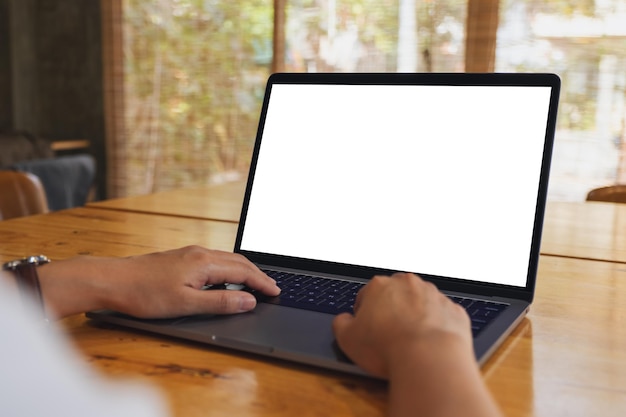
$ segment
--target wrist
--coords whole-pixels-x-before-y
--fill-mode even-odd
[[[472,343],[471,339],[457,333],[440,331],[428,336],[423,336],[401,343],[395,343],[391,351],[389,364],[390,370],[403,368],[403,363],[406,364],[406,360],[421,362],[432,362],[441,359],[449,360],[452,356],[461,360],[466,360],[469,356],[474,357]]]
[[[470,343],[460,334],[447,334],[416,342],[396,351],[397,357],[391,362],[389,370],[390,388],[390,416],[423,415],[439,416],[448,415],[485,416],[499,416],[499,412],[484,383]]]
[[[471,342],[466,341],[461,335],[453,334],[442,334],[435,337],[428,337],[405,343],[396,343],[389,357],[388,366],[389,381],[417,378],[421,380],[432,378],[441,373],[448,373],[454,376],[454,369],[473,367],[478,370]]]
[[[106,287],[107,283],[106,276],[100,265],[103,258],[87,256],[79,256],[77,257],[53,262],[40,268],[39,275],[43,298],[46,306],[48,317],[58,319],[96,309],[105,308],[108,291]]]

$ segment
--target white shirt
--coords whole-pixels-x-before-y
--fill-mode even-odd
[[[46,325],[17,293],[0,279],[0,417],[36,417],[40,416],[89,417],[165,417],[167,408],[161,395],[154,388],[129,381],[110,381],[88,367],[81,353],[75,349],[54,324]]]

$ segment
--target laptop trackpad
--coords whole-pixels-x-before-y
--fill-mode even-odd
[[[237,315],[204,317],[190,317],[176,323],[175,328],[183,333],[195,333],[193,339],[206,341],[212,344],[245,351],[291,359],[309,357],[324,361],[328,360],[346,362],[350,362],[337,347],[332,330],[333,315],[269,304],[259,303],[254,311]]]

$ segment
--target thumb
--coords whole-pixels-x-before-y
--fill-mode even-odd
[[[251,294],[243,291],[227,290],[215,290],[211,291],[200,291],[196,292],[197,298],[193,301],[193,305],[189,306],[192,310],[191,314],[232,314],[250,311],[256,307],[256,298]]]
[[[351,325],[354,319],[354,315],[347,313],[338,314],[334,319],[332,323],[333,332],[337,340],[341,344],[341,340],[343,340],[347,330]]]

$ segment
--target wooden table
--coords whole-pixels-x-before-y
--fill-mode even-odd
[[[623,416],[626,409],[626,264],[543,255],[540,262],[536,298],[528,316],[483,368],[484,379],[507,416]],[[60,323],[93,365],[110,375],[135,377],[156,384],[171,402],[174,416],[189,417],[212,415],[255,416],[385,416],[387,396],[385,383],[177,340],[108,326],[97,326],[78,314]],[[82,253],[124,256],[196,243],[218,249],[231,249],[237,225],[226,222],[91,208],[80,208],[48,214],[0,222],[0,262],[26,253],[41,252],[58,259]]]
[[[0,221],[0,260],[41,252],[53,258],[64,258],[77,255],[114,256],[127,256],[196,244],[215,249],[229,251],[233,250],[237,225],[232,223],[184,218],[178,217],[91,208],[76,208],[42,215]]]
[[[626,262],[626,204],[595,202],[574,203],[570,202],[550,202],[547,206],[544,224],[541,253],[545,254],[584,259],[604,260],[614,262]]]
[[[626,204],[591,202],[549,202],[546,209],[541,250],[541,254],[626,263]],[[90,207],[157,214],[231,222],[238,222],[245,188],[245,182],[234,182],[216,186],[193,189],[179,189],[152,194],[91,203]]]
[[[184,189],[178,189],[150,194],[88,203],[88,207],[94,207],[144,213],[162,214],[183,217],[224,221],[237,223],[239,220],[246,184],[245,180],[207,187]]]

